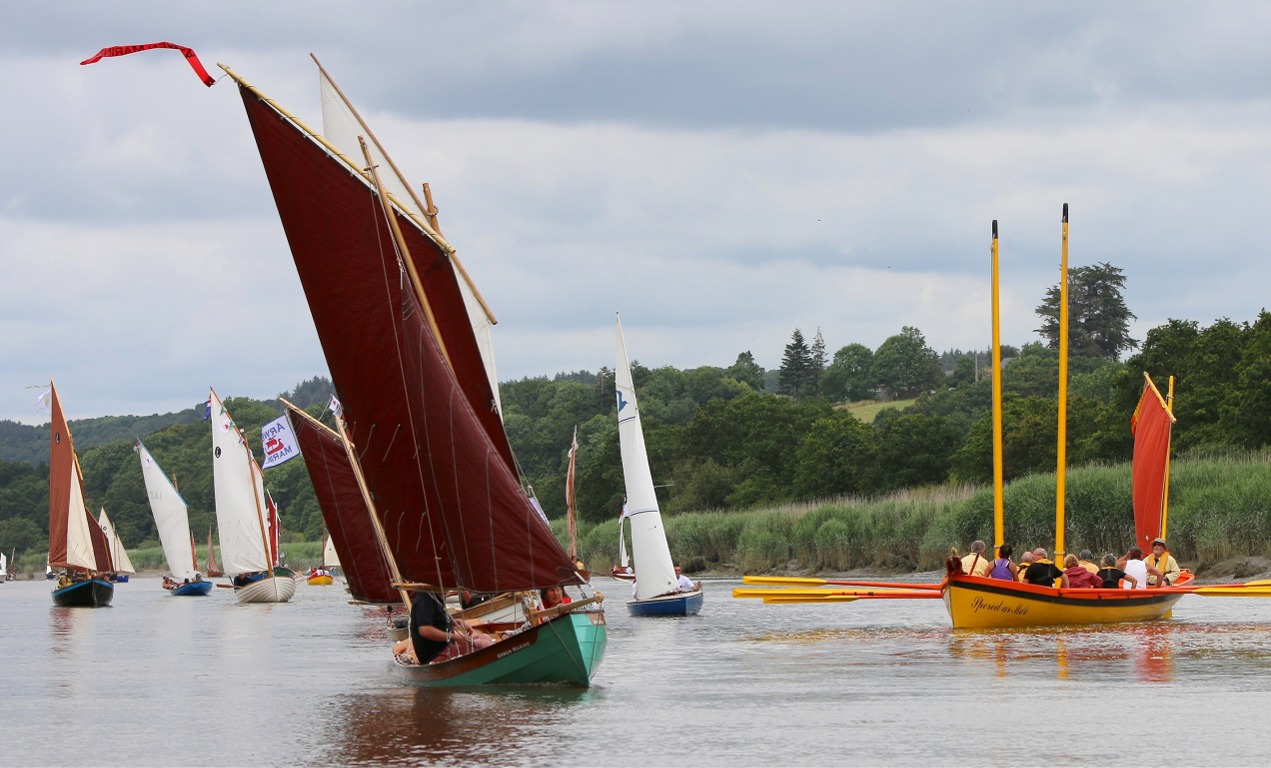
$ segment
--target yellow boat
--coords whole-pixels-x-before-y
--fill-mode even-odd
[[[1161,589],[1125,589],[1053,588],[961,574],[948,575],[940,592],[954,628],[969,629],[1102,624],[1146,621],[1169,618],[1176,602],[1191,591],[1192,573],[1184,571],[1177,585]]]

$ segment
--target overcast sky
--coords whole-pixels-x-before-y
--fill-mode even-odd
[[[1136,339],[1168,319],[1253,321],[1268,301],[1271,194],[1271,5],[1263,3],[775,2],[235,2],[11,3],[0,28],[0,139],[9,149],[0,196],[0,418],[44,424],[36,399],[53,377],[70,419],[192,408],[212,386],[224,397],[270,398],[327,371],[239,97],[216,64],[222,61],[309,123],[321,126],[314,53],[355,103],[413,184],[430,183],[447,235],[495,312],[500,380],[614,366],[613,316],[621,311],[630,356],[647,367],[729,366],[743,350],[775,369],[794,329],[822,334],[830,353],[852,342],[874,348],[907,325],[919,328],[935,351],[990,345],[990,222],[1001,222],[1002,341],[1017,345],[1037,340],[1035,308],[1059,278],[1061,207],[1071,207],[1070,266],[1108,262],[1123,269]],[[156,50],[79,66],[102,47],[158,41],[189,45],[219,82],[207,89],[176,51]]]

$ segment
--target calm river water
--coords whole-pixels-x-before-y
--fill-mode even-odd
[[[170,598],[153,578],[118,585],[112,608],[55,609],[45,581],[0,584],[0,765],[184,766],[335,765],[664,766],[855,765],[1265,765],[1271,762],[1264,718],[1271,709],[1271,600],[1187,596],[1169,622],[1086,629],[985,632],[952,631],[940,601],[874,601],[825,606],[774,606],[730,597],[737,580],[708,581],[703,614],[685,619],[630,619],[623,604],[626,585],[599,578],[598,587],[608,595],[609,649],[590,690],[434,691],[400,685],[389,672],[382,610],[350,606],[342,588],[299,585],[292,604],[238,606],[227,589],[203,598]]]

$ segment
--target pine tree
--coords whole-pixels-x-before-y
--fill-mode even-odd
[[[790,344],[786,345],[782,362],[779,372],[779,388],[781,393],[790,395],[797,401],[809,391],[815,379],[816,373],[812,350],[808,346],[800,329],[796,328],[792,335]]]
[[[1068,314],[1068,346],[1070,357],[1101,357],[1118,361],[1122,352],[1138,348],[1140,343],[1129,336],[1129,322],[1137,317],[1128,310],[1121,293],[1126,279],[1121,270],[1107,263],[1069,269]],[[1042,326],[1037,331],[1051,348],[1059,348],[1060,285],[1048,289],[1045,300],[1035,311],[1042,319]]]

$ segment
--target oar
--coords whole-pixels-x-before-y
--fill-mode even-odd
[[[930,590],[938,591],[942,588],[940,584],[919,584],[903,582],[870,581],[852,580],[826,579],[802,577],[753,576],[743,576],[743,584],[768,585],[811,586],[818,585],[833,585]]]
[[[818,598],[847,596],[891,599],[912,598],[928,599],[941,597],[940,593],[927,590],[863,590],[851,589],[845,590],[800,588],[774,589],[766,589],[762,588],[750,589],[742,587],[733,589],[733,597],[738,598],[761,598],[791,596],[806,598]]]
[[[905,597],[919,599],[929,599],[938,595],[921,593],[909,595],[874,595],[862,594],[858,595],[846,594],[835,595],[831,594],[818,597],[793,595],[783,595],[775,594],[763,597],[763,603],[788,604],[804,604],[849,602],[857,600],[866,600],[887,599],[897,597]]]
[[[1249,597],[1271,597],[1271,585],[1250,587],[1244,586],[1230,585],[1228,586],[1214,586],[1198,587],[1188,590],[1180,590],[1187,594],[1196,594],[1204,596]]]

